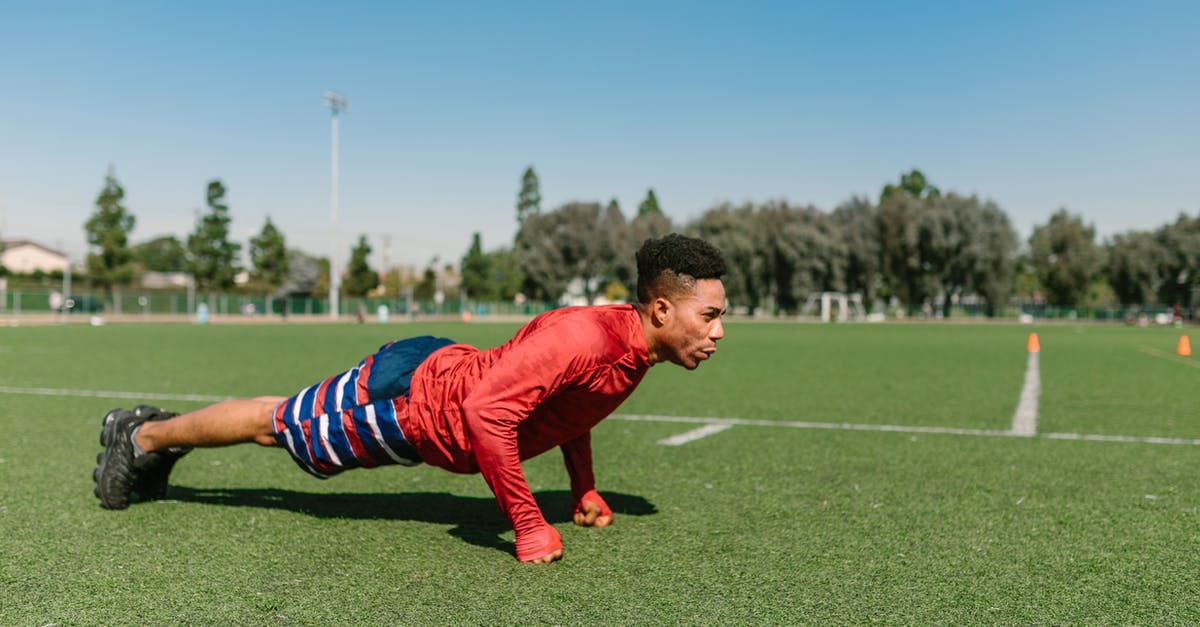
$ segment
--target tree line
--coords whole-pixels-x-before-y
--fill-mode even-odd
[[[1128,231],[1098,243],[1094,225],[1061,208],[1021,243],[1006,213],[992,201],[941,190],[915,169],[882,186],[879,198],[853,197],[829,211],[782,201],[717,205],[686,224],[675,224],[665,215],[652,188],[628,219],[617,202],[570,202],[543,212],[538,175],[530,165],[521,177],[516,204],[517,231],[511,244],[487,251],[476,232],[458,266],[462,292],[471,300],[505,301],[517,298],[557,302],[570,287],[589,302],[629,300],[635,292],[634,253],[645,239],[677,231],[705,238],[722,250],[730,272],[724,280],[731,305],[746,312],[795,313],[814,292],[858,292],[875,307],[937,308],[949,315],[955,303],[975,302],[988,315],[1000,314],[1015,301],[1074,307],[1176,305],[1190,310],[1200,304],[1200,218],[1181,214],[1175,222],[1149,231]],[[200,290],[233,290],[241,246],[229,238],[230,213],[219,178],[206,184],[206,210],[184,241],[169,235],[131,246],[128,238],[137,220],[123,204],[124,191],[110,169],[85,227],[88,242],[87,279],[95,286],[116,291],[130,283],[139,271],[188,272]],[[250,289],[276,295],[327,295],[329,260],[286,247],[285,235],[267,218],[260,232],[248,242]],[[382,275],[368,264],[371,248],[364,234],[353,247],[341,285],[345,295],[361,297],[380,289],[396,293],[403,282],[414,286],[416,298],[431,298],[437,281],[436,259],[419,274],[389,269]]]
[[[530,167],[524,173],[517,203],[518,230],[513,246],[484,254],[475,240],[463,263],[463,280],[469,294],[492,295],[501,283],[532,297],[555,299],[572,280],[580,280],[582,295],[590,301],[602,296],[619,301],[634,292],[633,253],[644,239],[678,231],[705,238],[722,250],[730,270],[725,280],[729,303],[748,312],[793,313],[801,309],[810,295],[826,291],[859,293],[875,307],[936,308],[949,315],[955,303],[975,303],[987,315],[1002,314],[1014,301],[1063,307],[1176,306],[1189,309],[1200,305],[1200,219],[1181,214],[1175,222],[1149,231],[1129,231],[1099,243],[1094,226],[1064,208],[1057,211],[1022,243],[1005,211],[992,201],[937,188],[916,168],[882,187],[878,199],[854,197],[827,212],[812,206],[795,206],[783,201],[716,205],[686,224],[673,224],[662,211],[652,188],[629,221],[614,199],[606,205],[572,202],[542,213],[536,173]]]
[[[231,214],[225,199],[227,191],[221,179],[213,179],[206,184],[206,213],[199,216],[192,232],[183,241],[173,235],[161,236],[133,246],[128,239],[137,219],[124,204],[125,191],[110,168],[95,204],[95,209],[84,226],[90,249],[86,259],[86,280],[95,287],[115,292],[131,283],[137,275],[146,272],[182,273],[190,274],[198,291],[228,291],[235,288],[237,275],[244,269],[250,274],[247,289],[277,296],[302,295],[320,296],[328,291],[329,262],[327,258],[315,257],[287,247],[285,237],[268,216],[260,232],[248,241],[250,268],[242,268],[239,262],[240,244],[230,239]],[[341,290],[351,296],[364,296],[380,284],[379,275],[367,265],[371,249],[364,234],[352,249]]]

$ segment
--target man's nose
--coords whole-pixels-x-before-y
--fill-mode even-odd
[[[710,330],[709,336],[713,341],[718,340],[723,338],[724,334],[722,321],[718,318],[714,323]]]

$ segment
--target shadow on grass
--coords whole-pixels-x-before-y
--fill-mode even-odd
[[[516,552],[513,543],[503,540],[499,535],[511,529],[510,523],[500,510],[494,498],[458,496],[444,492],[408,493],[315,493],[281,489],[214,488],[210,489],[171,485],[168,497],[180,501],[239,507],[250,507],[288,510],[320,518],[401,520],[456,525],[448,533],[469,543],[510,553]],[[538,491],[534,496],[547,519],[552,524],[572,521],[569,490]],[[604,491],[603,496],[615,514],[642,516],[658,513],[655,506],[643,497]]]

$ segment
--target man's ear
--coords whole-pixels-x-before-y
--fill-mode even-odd
[[[651,307],[651,315],[654,322],[660,326],[664,325],[672,313],[673,309],[673,305],[666,298],[658,297],[653,300]]]

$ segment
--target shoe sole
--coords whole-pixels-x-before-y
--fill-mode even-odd
[[[93,492],[100,501],[103,508],[116,510],[128,508],[129,502],[129,493],[132,487],[122,491],[115,485],[105,485],[106,480],[115,481],[115,477],[111,479],[106,471],[111,461],[110,457],[114,451],[110,450],[109,443],[117,441],[113,438],[119,437],[118,430],[120,423],[117,419],[117,410],[107,412],[102,421],[102,428],[100,436],[100,443],[105,449],[97,455],[97,466],[93,469],[94,488]],[[106,493],[110,496],[105,498]]]

